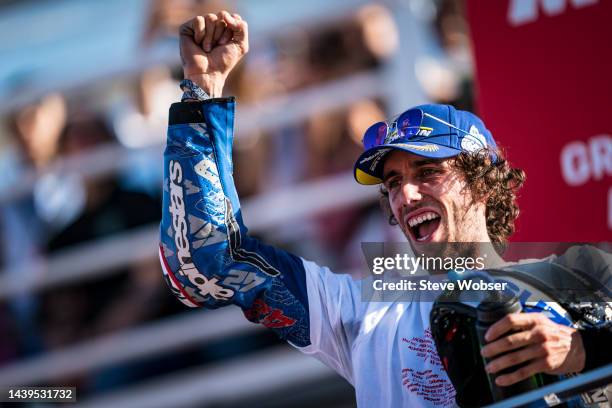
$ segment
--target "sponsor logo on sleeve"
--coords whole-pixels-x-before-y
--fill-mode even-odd
[[[252,289],[258,286],[266,281],[266,279],[258,275],[254,272],[250,272],[242,270],[233,269],[228,272],[228,276],[221,282],[226,286],[229,286],[240,292],[247,292]]]
[[[190,251],[190,245],[187,237],[188,231],[188,226],[186,216],[183,187],[183,170],[179,162],[175,161],[170,161],[169,165],[170,181],[169,194],[170,192],[170,202],[169,211],[172,216],[172,222],[173,236],[176,248],[176,255],[179,261],[180,265],[179,275],[186,276],[193,285],[198,288],[199,294],[205,297],[210,296],[218,300],[226,300],[232,297],[234,293],[233,289],[225,288],[217,284],[218,278],[208,278],[198,271],[192,261],[192,255]]]
[[[296,322],[296,320],[285,315],[281,309],[272,308],[261,299],[256,299],[250,309],[244,311],[245,316],[250,321],[261,324],[268,328],[277,329],[293,326]]]

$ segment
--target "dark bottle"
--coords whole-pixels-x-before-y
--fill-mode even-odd
[[[477,308],[477,313],[476,330],[481,349],[487,343],[484,338],[486,331],[496,322],[511,313],[518,313],[522,311],[521,304],[517,298],[506,293],[492,292],[490,296],[479,304]],[[488,377],[490,390],[495,401],[499,401],[510,397],[530,391],[539,387],[540,383],[537,376],[532,376],[518,383],[508,386],[498,386],[495,382],[495,377],[515,371],[525,365],[529,364],[529,361],[510,367],[493,374],[487,373]],[[485,366],[492,359],[483,358]],[[494,359],[508,353],[504,353],[492,357]]]

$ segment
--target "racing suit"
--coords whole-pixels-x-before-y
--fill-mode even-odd
[[[349,275],[334,274],[328,269],[277,248],[269,246],[248,235],[241,213],[239,201],[232,177],[232,145],[235,102],[233,98],[216,98],[203,101],[173,104],[170,111],[167,145],[164,155],[164,191],[159,254],[166,281],[172,291],[182,302],[191,307],[216,308],[231,304],[239,306],[250,321],[263,324],[301,351],[314,356],[340,374],[355,387],[359,407],[455,407],[455,391],[440,361],[431,334],[429,319],[432,302],[361,302],[361,282],[353,280]]]

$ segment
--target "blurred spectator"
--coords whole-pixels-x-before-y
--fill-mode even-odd
[[[391,57],[396,51],[399,45],[399,35],[395,21],[391,12],[388,8],[378,4],[369,4],[360,8],[356,14],[356,18],[361,30],[361,37],[365,47],[377,60],[384,60]]]
[[[367,5],[343,20],[307,28],[299,27],[286,30],[280,35],[273,37],[259,47],[249,58],[244,74],[240,80],[239,95],[243,101],[262,101],[271,96],[279,96],[294,91],[376,68],[396,51],[398,44],[398,33],[392,16],[388,9],[379,5]]]
[[[124,190],[119,184],[115,176],[102,176],[85,179],[83,187],[86,198],[84,208],[80,216],[68,226],[51,237],[48,246],[51,252],[77,245],[85,242],[110,236],[138,226],[154,223],[158,220],[160,211],[158,202],[146,194]],[[61,153],[67,158],[87,151],[94,147],[112,142],[114,138],[104,120],[98,117],[85,115],[71,120],[66,127],[61,140]],[[110,278],[105,278],[89,287],[93,292],[86,296],[83,290],[76,298],[83,296],[83,301],[89,303],[78,308],[81,317],[75,317],[74,326],[80,330],[96,320],[94,315],[103,311],[114,298],[126,281],[125,276],[120,274]],[[42,322],[47,328],[46,332],[51,333],[56,328],[62,331],[66,329],[65,325],[55,325],[54,318],[62,319],[66,317],[64,311],[58,316],[51,312],[56,309],[46,304],[42,311],[44,315]],[[49,294],[47,301],[61,303],[62,289]],[[67,292],[72,297],[75,292],[68,287]],[[80,336],[70,336],[73,341],[82,336],[82,332]]]
[[[311,46],[309,50],[310,78],[308,85],[328,80],[341,78],[362,71],[377,68],[382,60],[391,55],[397,46],[397,33],[394,27],[394,22],[387,10],[381,6],[370,6],[361,9],[347,20],[327,26],[323,29],[319,28],[311,33]]]
[[[357,104],[345,109],[331,111],[319,114],[309,118],[307,125],[307,149],[306,153],[308,166],[306,173],[308,178],[315,178],[353,169],[354,159],[362,149],[360,143],[355,143],[355,139],[361,140],[362,132],[359,136],[355,136],[355,113],[350,113],[355,110],[371,117],[380,117],[382,112],[374,106],[375,111],[371,112],[363,105]]]
[[[375,123],[386,120],[385,114],[380,105],[380,103],[372,100],[361,100],[363,101],[358,101],[349,107],[346,118],[350,140],[362,150],[362,142],[363,136],[366,130]]]
[[[21,147],[19,155],[21,155],[23,161],[37,169],[43,169],[55,156],[58,148],[57,144],[66,119],[66,105],[63,97],[59,94],[52,94],[43,98],[38,102],[26,106],[14,114],[13,125],[17,141]]]
[[[364,131],[373,123],[384,119],[384,114],[378,105],[371,101],[359,101],[345,109],[313,117],[308,124],[308,176],[317,177],[343,172],[350,172],[354,163],[354,159],[362,149],[361,140]],[[363,219],[363,209],[359,206],[353,206],[323,213],[316,217],[318,229],[317,241],[332,254],[337,254],[327,263],[336,268],[346,267],[341,262],[348,243],[358,229]]]
[[[168,305],[172,310],[173,304],[163,302],[164,284],[157,264],[154,259],[139,264],[130,265],[120,270],[113,271],[91,281],[67,285],[43,293],[38,320],[44,334],[45,346],[50,350],[103,333],[120,329],[169,312],[163,309]],[[52,237],[48,245],[51,253],[76,246],[89,241],[105,238],[139,226],[155,224],[159,218],[160,210],[158,201],[145,194],[123,189],[114,175],[85,179],[83,186],[86,198],[84,209],[79,217]],[[67,125],[60,141],[60,151],[63,157],[70,157],[84,153],[95,147],[113,142],[114,136],[102,118],[87,114],[73,117]],[[101,261],[92,258],[91,262]]]
[[[204,15],[208,13],[216,13],[220,10],[234,10],[233,1],[215,0],[152,0],[149,17],[143,32],[142,41],[145,46],[150,44],[159,37],[176,37],[180,25],[196,15]]]
[[[182,93],[179,87],[179,82],[172,78],[170,70],[164,66],[154,66],[142,72],[134,82],[133,90],[111,106],[110,113],[116,135],[120,143],[129,148],[140,148],[150,145],[161,145],[165,140],[165,134],[167,126],[168,106],[180,100]]]
[[[0,182],[0,188],[6,193],[3,198],[1,215],[4,235],[10,232],[11,239],[4,240],[3,253],[6,264],[13,266],[40,253],[40,249],[44,244],[45,232],[50,227],[40,215],[40,208],[36,208],[33,198],[27,188],[27,183],[34,180],[35,174],[41,174],[56,156],[58,148],[58,141],[66,119],[66,105],[63,97],[58,94],[52,94],[13,113],[9,119],[9,126],[14,137],[14,143],[0,152],[0,170],[3,176]],[[22,184],[26,184],[25,193],[19,194],[19,188]],[[11,193],[17,188],[18,194],[11,197]],[[20,242],[19,246],[9,244],[13,242]]]
[[[35,192],[41,185],[34,182],[55,158],[58,150],[58,141],[66,119],[66,104],[61,94],[51,94],[14,112],[8,119],[9,127],[14,138],[13,143],[2,151],[0,157],[0,171],[3,176],[0,180],[0,187],[3,192],[0,208],[0,225],[1,229],[0,246],[0,256],[3,268],[16,279],[25,280],[32,280],[42,271],[38,268],[46,251],[45,245],[49,231],[55,226],[52,221],[44,217],[43,210],[35,201]],[[37,300],[35,296],[25,293],[13,297],[6,306],[14,315],[15,338],[21,346],[19,352],[26,354],[37,352],[41,348],[38,330],[33,321]],[[29,183],[33,183],[34,194],[31,190]],[[6,340],[12,338],[5,336]]]
[[[83,180],[83,187],[86,196],[84,208],[80,216],[73,222],[60,231],[50,239],[49,247],[52,251],[89,240],[103,237],[151,222],[155,222],[159,217],[159,206],[156,200],[146,194],[125,190],[114,175],[104,176],[92,177]],[[100,147],[112,143],[116,140],[103,118],[87,115],[71,119],[67,125],[60,142],[61,155],[66,158],[73,157],[86,152],[95,147]]]
[[[438,5],[436,17],[434,21],[434,25],[440,42],[442,47],[448,54],[450,58],[458,64],[464,71],[464,73],[470,73],[472,64],[472,57],[471,44],[468,31],[468,25],[465,15],[465,0],[440,0]]]
[[[114,102],[108,109],[108,114],[112,121],[113,129],[120,143],[126,147],[126,164],[122,173],[122,185],[129,189],[144,191],[152,195],[159,195],[162,168],[156,160],[160,155],[165,138],[168,118],[168,108],[171,104],[179,101],[182,93],[179,87],[179,81],[174,79],[169,68],[160,65],[152,67],[139,74],[138,78],[133,81],[133,87],[119,99]]]
[[[473,94],[473,66],[471,45],[469,37],[468,26],[465,16],[465,7],[464,0],[437,0],[435,4],[435,11],[431,24],[435,40],[426,54],[419,57],[416,64],[416,76],[427,95],[433,102],[451,104],[460,109],[474,111]]]

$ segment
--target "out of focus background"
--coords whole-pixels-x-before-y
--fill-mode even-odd
[[[361,241],[401,240],[401,234],[389,227],[378,206],[377,191],[355,184],[351,172],[364,130],[371,124],[428,99],[472,108],[472,63],[461,1],[331,1],[287,2],[278,0],[236,1],[164,0],[51,1],[34,0],[0,2],[0,87],[2,130],[0,141],[0,251],[0,385],[76,385],[79,402],[87,406],[250,406],[254,407],[321,406],[354,407],[353,387],[320,363],[293,350],[262,327],[247,322],[237,308],[211,311],[186,309],[165,287],[156,255],[162,176],[162,158],[169,105],[180,100],[182,72],[178,52],[177,27],[192,16],[227,9],[241,14],[250,24],[251,52],[230,78],[224,93],[238,97],[235,150],[235,179],[251,234],[339,271],[349,272],[362,266]]]
[[[117,0],[95,1],[63,0],[1,0],[0,11],[0,385],[76,386],[79,404],[90,407],[178,407],[183,406],[224,407],[354,407],[353,387],[330,370],[276,339],[274,334],[246,321],[239,310],[233,307],[212,311],[187,309],[165,288],[157,258],[163,152],[169,104],[179,100],[182,74],[178,52],[177,27],[192,16],[227,9],[249,21],[251,52],[229,79],[224,94],[237,96],[238,106],[234,155],[236,180],[246,224],[254,235],[340,272],[355,272],[364,266],[360,242],[403,240],[379,210],[377,189],[357,185],[352,178],[352,166],[360,151],[362,132],[371,124],[426,101],[454,104],[457,108],[476,111],[472,44],[462,0],[311,0],[305,3],[276,0]],[[612,150],[604,150],[599,180],[609,184]]]

